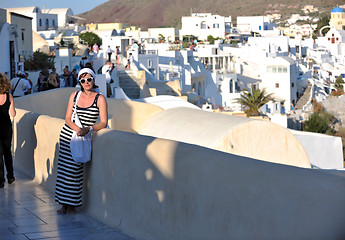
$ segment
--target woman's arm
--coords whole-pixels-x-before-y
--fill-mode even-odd
[[[94,131],[98,131],[99,130],[107,127],[108,121],[107,103],[105,97],[102,95],[100,95],[98,99],[97,104],[99,109],[100,117],[100,122],[96,124],[93,126],[92,127]]]
[[[74,99],[75,93],[72,93],[70,96],[67,109],[66,112],[65,121],[68,126],[73,130],[77,132],[79,132],[81,128],[79,128],[76,124],[72,122],[71,118],[72,116],[74,103]]]
[[[16,115],[16,113],[15,106],[12,94],[9,94],[10,100],[10,106],[9,110],[12,117],[15,117]]]
[[[50,79],[49,82],[52,86],[57,87],[58,85],[58,83],[56,79]]]

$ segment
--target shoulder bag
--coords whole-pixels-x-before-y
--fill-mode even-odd
[[[20,82],[21,78],[20,77],[12,91],[12,95],[13,95],[16,89],[19,82]]]
[[[92,147],[91,143],[92,139],[92,131],[90,128],[90,130],[86,135],[82,136],[77,136],[77,132],[73,131],[72,137],[70,143],[70,148],[72,156],[74,161],[80,163],[85,163],[91,160],[91,153]],[[73,111],[71,119],[77,126],[81,128],[83,127],[78,117],[77,110],[76,112],[77,105],[81,92],[79,91],[75,93],[77,94],[76,99],[74,104]]]

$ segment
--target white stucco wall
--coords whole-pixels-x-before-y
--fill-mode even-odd
[[[30,18],[23,16],[15,14],[11,14],[11,24],[13,24],[17,26],[16,28],[18,36],[17,38],[18,48],[18,53],[26,58],[32,56],[33,52],[33,47],[32,26],[32,21]]]
[[[102,130],[93,137],[93,158],[91,163],[86,164],[84,187],[84,210],[101,221],[119,229],[132,237],[145,240],[154,239],[170,240],[175,239],[331,239],[344,239],[345,235],[343,226],[345,209],[344,176],[340,173],[333,174],[318,170],[306,169],[259,161],[184,143],[118,131]],[[64,120],[17,109],[17,115],[14,122],[14,145],[15,169],[21,169],[53,193],[55,186],[59,143],[58,139]]]
[[[179,37],[178,32],[178,30],[174,28],[150,28],[149,27],[148,32],[149,37],[154,38],[158,43],[159,34],[162,34],[165,38],[166,42],[175,42],[176,36],[177,38]]]
[[[311,163],[314,166],[323,169],[344,169],[344,163],[343,154],[342,141],[340,137],[331,136],[323,134],[319,134],[310,132],[304,132],[300,131],[290,130],[295,137],[300,141],[307,153]]]
[[[0,59],[0,72],[7,73],[7,76],[10,77],[10,54],[9,43],[10,39],[11,29],[10,25],[8,23],[4,23],[4,24],[0,30],[0,55],[2,56]]]
[[[215,38],[219,37],[224,39],[225,35],[226,23],[231,24],[231,17],[227,18],[222,16],[217,15],[213,15],[210,13],[193,13],[192,16],[183,16],[181,20],[182,22],[182,26],[180,32],[180,40],[185,35],[192,35],[197,37],[201,40],[206,40],[207,36],[211,35]]]

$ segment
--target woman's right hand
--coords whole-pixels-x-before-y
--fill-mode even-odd
[[[84,128],[79,128],[79,131],[77,132],[77,136],[84,136],[88,133],[90,128],[88,127],[82,127]]]

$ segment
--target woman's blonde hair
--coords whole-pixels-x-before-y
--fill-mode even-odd
[[[11,83],[6,74],[2,73],[0,73],[0,94],[4,94],[10,92],[10,91],[12,88]]]
[[[58,80],[56,78],[56,74],[54,73],[50,73],[48,77],[48,81],[52,80],[53,79]]]

